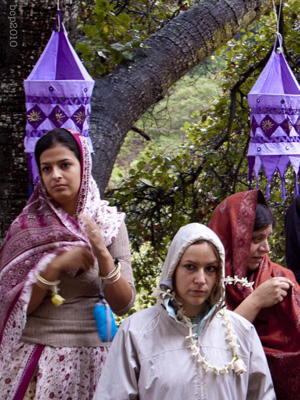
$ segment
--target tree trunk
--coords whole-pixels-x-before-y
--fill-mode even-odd
[[[93,97],[92,106],[91,134],[95,147],[94,164],[94,175],[103,192],[107,184],[116,158],[127,132],[141,115],[152,105],[162,99],[171,85],[219,47],[230,39],[241,29],[256,19],[267,9],[271,7],[272,0],[207,0],[199,5],[183,13],[145,41],[146,49],[138,51],[133,62],[124,62],[109,75],[96,81]],[[56,13],[55,1],[45,0],[0,0],[0,22],[2,28],[0,32],[0,74],[1,84],[0,107],[1,112],[0,133],[0,238],[3,238],[8,227],[24,206],[28,195],[28,171],[23,144],[25,133],[25,100],[23,86],[23,80],[28,76],[50,37]],[[70,38],[74,37],[78,14],[78,2],[74,0],[60,0],[64,22]]]

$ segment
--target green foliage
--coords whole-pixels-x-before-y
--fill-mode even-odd
[[[143,41],[150,35],[158,30],[167,22],[189,7],[192,2],[187,0],[183,2],[171,0],[165,1],[145,1],[137,0],[133,2],[113,0],[95,0],[94,4],[91,8],[87,8],[86,4],[82,2],[84,12],[79,24],[78,28],[82,30],[84,34],[84,38],[76,46],[76,50],[80,52],[87,68],[94,77],[108,73],[111,69],[117,65],[124,59],[132,60],[137,49],[144,49]]]
[[[194,121],[185,122],[182,129],[184,134],[179,143],[174,146],[150,145],[139,156],[138,160],[133,163],[128,175],[117,188],[108,191],[108,196],[123,210],[127,213],[127,221],[133,252],[135,256],[133,265],[138,289],[142,288],[149,294],[156,281],[170,241],[180,226],[190,222],[207,223],[215,207],[226,197],[236,192],[248,189],[248,168],[246,156],[248,148],[250,127],[247,95],[267,61],[266,56],[275,43],[276,21],[272,13],[243,31],[224,48],[218,50],[217,55],[225,58],[226,64],[220,75],[220,94],[207,110],[198,108],[193,115]],[[287,196],[285,200],[281,200],[281,183],[278,176],[272,181],[270,206],[273,210],[278,224],[271,240],[273,260],[284,265],[284,240],[283,221],[287,206],[292,200],[294,192],[294,174],[290,167],[286,179]],[[297,76],[299,68],[299,61],[295,52],[299,27],[299,14],[300,0],[293,0],[284,3],[284,44],[288,60]],[[267,182],[263,170],[260,175],[260,186],[264,194]]]
[[[178,146],[186,137],[185,132],[181,129],[184,123],[193,121],[197,116],[197,112],[207,110],[210,106],[212,100],[221,93],[218,83],[218,74],[220,70],[225,64],[224,60],[219,57],[214,57],[196,68],[192,72],[188,74],[169,90],[168,96],[159,103],[147,111],[136,124],[137,127],[148,134],[151,139],[151,143],[146,145],[144,139],[131,131],[127,135],[115,164],[114,170],[110,180],[109,187],[114,187],[119,185],[124,178],[128,177],[131,162],[133,168],[139,161],[138,153],[142,152],[140,157],[143,158],[143,153],[151,145],[151,151],[156,152],[164,151],[167,148],[174,151],[178,150]]]

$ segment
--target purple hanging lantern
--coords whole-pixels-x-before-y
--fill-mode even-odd
[[[248,95],[248,101],[250,109],[251,127],[251,140],[248,151],[249,179],[251,188],[252,173],[254,173],[258,188],[258,176],[262,166],[267,176],[268,183],[267,186],[267,198],[270,199],[270,184],[275,173],[278,171],[282,184],[282,198],[285,198],[285,185],[284,180],[287,167],[291,164],[295,172],[295,194],[298,195],[298,176],[300,161],[300,87],[288,64],[284,57],[282,50],[281,35],[277,33],[279,42],[279,49],[276,53],[276,40],[272,54],[268,62]]]
[[[32,71],[28,77],[24,82],[26,102],[26,136],[24,141],[25,151],[28,155],[29,168],[35,184],[38,179],[38,173],[34,158],[34,150],[37,140],[47,132],[55,128],[64,128],[79,131],[85,136],[89,138],[89,122],[90,113],[91,109],[90,102],[94,85],[94,81],[86,70],[69,41],[63,24],[60,10],[58,10],[53,32],[47,45]],[[90,149],[92,152],[92,145],[89,139]]]

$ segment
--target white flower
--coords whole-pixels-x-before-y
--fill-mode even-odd
[[[153,287],[152,295],[154,298],[158,298],[159,297],[161,293],[163,293],[161,289],[157,287],[155,287],[154,289]]]
[[[220,374],[228,374],[228,370],[227,366],[223,366],[220,370]]]
[[[207,372],[208,372],[210,368],[208,364],[204,364],[203,367],[206,373]]]
[[[239,358],[234,362],[234,373],[237,375],[239,375],[247,371],[247,368],[243,360]]]
[[[227,277],[223,279],[223,283],[226,284],[230,285],[234,284],[234,285],[238,283],[242,284],[242,286],[248,287],[252,289],[253,289],[254,282],[248,282],[247,278],[245,277],[240,279],[236,274],[234,277],[227,276]]]

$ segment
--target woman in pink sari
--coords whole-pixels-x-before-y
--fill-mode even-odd
[[[99,191],[91,175],[91,164],[89,151],[84,136],[61,129],[56,129],[43,136],[37,143],[35,154],[40,176],[40,180],[26,206],[10,227],[0,252],[0,399],[44,399],[83,400],[92,398],[108,352],[109,342],[103,342],[99,337],[93,314],[94,307],[103,294],[115,313],[122,315],[128,312],[133,304],[135,293],[130,260],[130,253],[127,233],[124,221],[124,215],[100,199]]]

